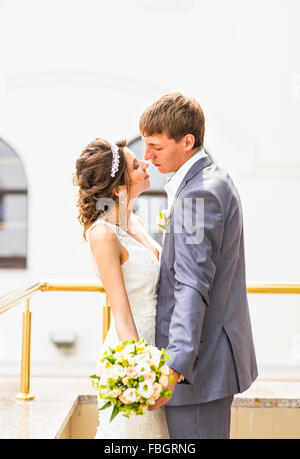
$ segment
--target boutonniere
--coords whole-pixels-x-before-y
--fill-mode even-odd
[[[165,209],[161,211],[160,210],[157,219],[157,224],[160,232],[166,232],[167,227],[170,220],[170,213],[168,209]]]

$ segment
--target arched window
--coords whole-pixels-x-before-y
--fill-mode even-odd
[[[27,187],[25,171],[20,159],[12,148],[0,139],[0,268],[26,268],[27,256]]]

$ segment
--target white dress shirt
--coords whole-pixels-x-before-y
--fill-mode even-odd
[[[185,176],[189,170],[193,165],[193,164],[201,158],[206,156],[204,149],[200,149],[188,160],[180,167],[167,183],[164,187],[167,194],[168,200],[168,210],[170,211],[178,189]]]

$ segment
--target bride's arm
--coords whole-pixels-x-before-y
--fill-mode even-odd
[[[122,271],[120,258],[121,254],[121,245],[116,235],[110,229],[103,225],[97,225],[90,231],[90,244],[92,253],[95,258],[100,278],[104,288],[108,296],[113,316],[118,337],[120,341],[129,340],[133,338],[138,340],[138,334],[131,310],[126,290]]]

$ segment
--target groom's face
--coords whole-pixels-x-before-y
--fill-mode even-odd
[[[162,173],[164,174],[177,171],[182,164],[186,151],[185,147],[186,145],[183,139],[177,142],[173,139],[171,139],[165,134],[158,134],[151,136],[144,136],[142,137],[146,147],[144,157],[145,160],[151,160],[152,164]]]

